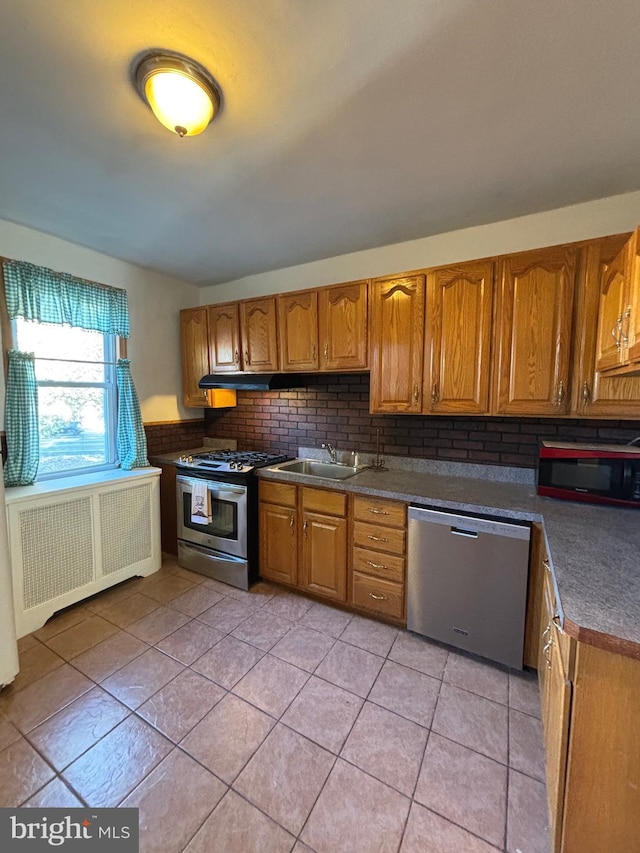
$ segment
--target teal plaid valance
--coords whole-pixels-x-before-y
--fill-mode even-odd
[[[128,338],[130,329],[127,296],[126,291],[102,285],[93,284],[65,273],[61,273],[25,262],[5,261],[3,265],[7,307],[10,319],[20,317],[45,323],[63,324]]]

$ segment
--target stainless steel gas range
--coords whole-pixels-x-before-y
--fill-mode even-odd
[[[221,450],[179,457],[175,462],[178,471],[177,486],[178,564],[184,567],[245,590],[258,579],[258,482],[254,472],[257,468],[285,461],[288,456],[258,452]]]

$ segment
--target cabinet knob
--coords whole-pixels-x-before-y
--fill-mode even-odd
[[[587,381],[585,381],[583,387],[582,395],[583,403],[586,404],[589,402],[590,398],[590,390]]]

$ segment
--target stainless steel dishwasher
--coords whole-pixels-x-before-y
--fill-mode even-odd
[[[523,522],[487,519],[410,506],[408,514],[408,558],[407,629],[517,669],[522,669],[529,554],[530,526]]]

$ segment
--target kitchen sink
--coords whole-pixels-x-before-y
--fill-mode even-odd
[[[298,459],[291,461],[279,464],[269,470],[318,477],[331,480],[344,480],[353,476],[368,467],[363,465],[348,465],[340,463],[331,463],[308,459]]]

